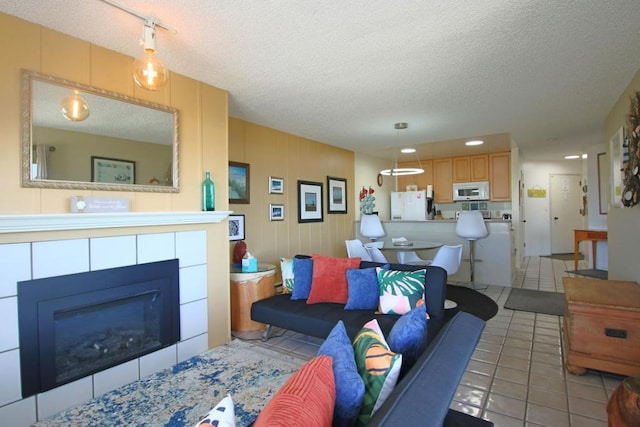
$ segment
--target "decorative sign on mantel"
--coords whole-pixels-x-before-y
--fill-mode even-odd
[[[70,211],[73,213],[102,213],[125,212],[129,212],[129,200],[125,198],[89,197],[79,196],[73,196],[70,200]]]

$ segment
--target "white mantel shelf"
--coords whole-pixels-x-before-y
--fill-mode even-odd
[[[7,233],[37,232],[42,231],[57,231],[87,229],[129,227],[177,225],[194,224],[219,223],[226,219],[234,211],[225,211],[203,212],[137,212],[115,213],[87,213],[53,214],[15,215],[0,215],[0,234]]]

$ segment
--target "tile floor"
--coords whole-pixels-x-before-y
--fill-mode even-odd
[[[568,373],[563,367],[563,348],[561,337],[561,325],[562,317],[504,309],[503,306],[509,294],[509,288],[490,286],[482,292],[496,301],[499,307],[499,313],[489,321],[458,388],[451,408],[493,421],[496,427],[566,427],[607,427],[606,405],[610,395],[624,377],[590,370],[583,377]],[[566,275],[565,271],[573,269],[573,261],[563,261],[540,257],[527,257],[521,269],[517,269],[513,287],[563,292],[562,277]],[[273,337],[264,345],[306,358],[314,357],[322,340],[285,330],[273,330]],[[579,268],[589,268],[584,260]]]

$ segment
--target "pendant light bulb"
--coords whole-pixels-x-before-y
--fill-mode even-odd
[[[169,71],[163,63],[158,57],[156,53],[156,41],[155,26],[152,21],[145,22],[143,35],[144,53],[136,59],[133,64],[133,78],[137,85],[148,90],[155,91],[165,86],[169,78]]]
[[[89,106],[85,99],[81,97],[77,91],[72,95],[68,96],[64,98],[62,102],[61,111],[64,117],[69,120],[75,122],[79,122],[85,120],[89,116],[90,112]]]

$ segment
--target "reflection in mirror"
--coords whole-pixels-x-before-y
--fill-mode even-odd
[[[28,187],[159,192],[178,192],[178,114],[176,109],[77,83],[25,70],[23,74],[22,91],[23,102],[22,121],[22,170],[23,186]],[[103,159],[96,168],[95,158]]]

